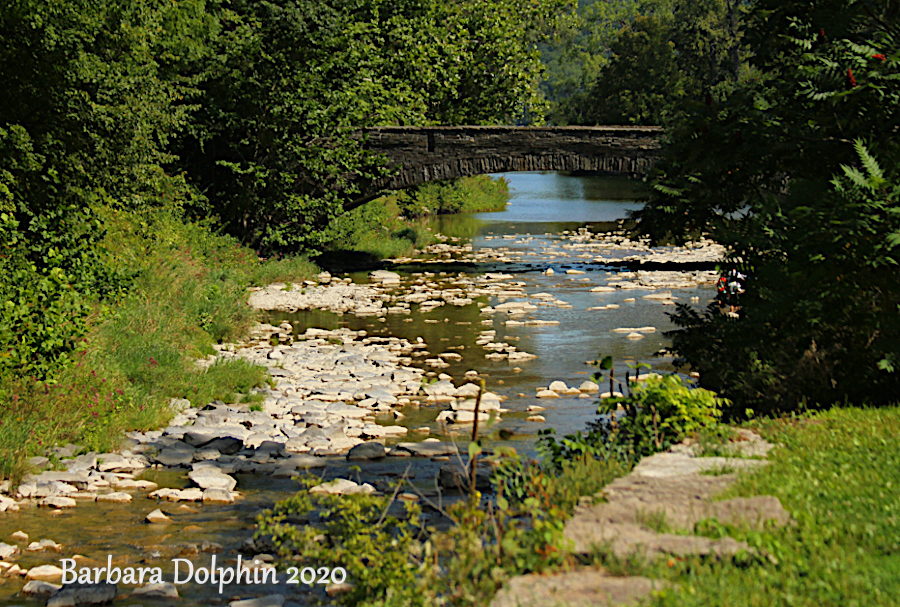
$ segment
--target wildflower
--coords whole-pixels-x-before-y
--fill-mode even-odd
[[[152,366],[157,366],[158,364],[154,357],[150,357],[149,360],[149,364]]]
[[[848,68],[847,73],[848,79],[851,87],[855,87],[857,84],[856,80],[852,71],[852,68]]]
[[[886,61],[886,55],[879,53],[877,54],[872,55],[872,58],[877,59],[883,62]]]

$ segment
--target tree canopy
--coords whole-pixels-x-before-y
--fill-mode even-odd
[[[873,0],[798,2],[757,0],[746,26],[753,73],[720,101],[690,107],[670,131],[671,142],[657,196],[638,216],[643,230],[657,238],[681,238],[705,230],[729,248],[729,262],[750,276],[738,321],[722,315],[713,305],[702,316],[683,306],[676,320],[685,328],[675,336],[675,349],[702,374],[704,385],[721,390],[739,402],[763,408],[788,409],[800,402],[827,404],[851,398],[881,403],[894,399],[899,387],[900,289],[896,280],[900,239],[900,188],[898,184],[900,112],[900,4]]]

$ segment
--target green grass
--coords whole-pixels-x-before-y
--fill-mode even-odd
[[[393,194],[375,200],[337,218],[328,229],[331,233],[329,251],[349,251],[365,253],[374,258],[384,259],[409,255],[418,249],[437,241],[433,233],[427,230],[423,222],[415,220],[409,221],[402,218],[397,199],[403,194]]]
[[[699,532],[714,536],[725,534],[747,541],[763,556],[713,564],[696,558],[658,563],[630,571],[668,579],[679,585],[681,591],[668,591],[650,603],[657,606],[802,607],[893,606],[900,600],[900,408],[881,409],[844,408],[795,419],[766,421],[757,424],[765,437],[782,445],[770,455],[772,464],[739,480],[727,496],[775,495],[796,520],[796,525],[757,532],[728,528],[713,522],[700,526]]]
[[[195,359],[214,353],[213,344],[240,338],[257,319],[257,313],[247,305],[247,287],[277,280],[303,281],[319,271],[314,264],[302,258],[260,261],[253,252],[199,224],[186,223],[164,210],[141,214],[107,211],[103,217],[109,230],[105,245],[115,265],[136,273],[133,288],[117,301],[96,306],[89,333],[73,354],[71,363],[44,383],[22,377],[4,380],[0,394],[6,394],[0,426],[0,478],[18,478],[27,471],[27,459],[55,444],[76,443],[90,449],[106,451],[117,447],[126,431],[159,428],[173,415],[168,403],[171,398],[186,398],[199,406],[216,399],[231,400],[268,380],[265,369],[240,360],[217,364],[204,371],[197,370]]]

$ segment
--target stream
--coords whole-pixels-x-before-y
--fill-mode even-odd
[[[392,336],[415,342],[421,337],[432,356],[452,351],[439,367],[430,366],[422,356],[412,362],[433,377],[445,373],[461,384],[467,372],[476,372],[503,401],[503,420],[484,430],[488,445],[505,443],[532,454],[538,430],[553,427],[559,435],[581,431],[597,410],[596,396],[570,395],[550,400],[536,398],[536,391],[558,380],[578,388],[596,369],[585,363],[608,355],[614,358],[617,378],[641,362],[658,371],[672,371],[671,358],[655,356],[670,343],[663,332],[675,328],[666,314],[673,311],[672,302],[643,298],[655,289],[624,288],[590,291],[617,279],[622,268],[598,262],[598,251],[585,252],[583,236],[615,229],[629,210],[639,208],[644,185],[619,178],[567,176],[553,173],[506,173],[511,191],[510,206],[503,212],[437,217],[430,226],[447,240],[422,255],[396,261],[389,269],[400,274],[405,286],[429,283],[445,289],[456,279],[495,273],[520,289],[521,297],[540,304],[527,316],[484,312],[505,298],[480,297],[469,304],[422,309],[411,305],[408,313],[368,317],[319,311],[269,312],[265,321],[275,326],[288,320],[297,336],[309,328],[365,330],[369,336]],[[16,562],[23,568],[50,563],[77,553],[104,567],[109,554],[118,566],[163,566],[166,582],[171,580],[170,558],[186,558],[205,565],[216,552],[220,561],[233,558],[253,532],[257,511],[296,492],[295,480],[238,473],[241,499],[230,505],[159,504],[178,517],[173,524],[160,526],[144,524],[144,516],[159,505],[140,494],[128,504],[98,503],[53,515],[45,509],[24,505],[18,513],[0,514],[0,542],[13,543],[8,536],[22,530],[34,541],[49,537],[63,546],[62,552],[23,552]],[[279,585],[227,587],[221,596],[214,585],[187,584],[178,587],[181,599],[156,601],[134,596],[116,604],[212,605],[278,592],[298,604],[306,602],[296,587],[285,586],[286,574],[279,570]],[[388,458],[379,462],[362,462],[361,480],[394,478],[413,462],[419,479],[427,479],[438,466],[428,460]],[[22,580],[0,575],[0,605],[44,605],[47,598],[22,596]],[[437,405],[401,408],[404,418],[395,422],[412,430],[428,425],[438,434]],[[484,331],[495,331],[490,338],[535,356],[530,361],[486,358]],[[673,289],[673,299],[703,307],[716,293],[708,283]],[[189,484],[184,471],[151,468],[140,476],[164,487],[184,487]],[[342,456],[329,457],[327,476],[355,474]],[[528,406],[541,405],[544,421],[528,421]],[[625,327],[653,327],[637,336],[614,331]],[[346,274],[357,283],[369,283],[368,273]],[[461,440],[469,430],[464,425],[458,434]],[[120,586],[120,595],[130,591]]]

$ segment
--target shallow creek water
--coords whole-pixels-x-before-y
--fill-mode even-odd
[[[441,218],[432,226],[455,246],[471,245],[473,251],[507,249],[503,255],[477,260],[442,251],[391,267],[407,282],[424,279],[437,285],[448,284],[456,277],[491,272],[508,274],[528,294],[552,294],[555,305],[540,306],[525,317],[559,323],[541,326],[511,323],[506,315],[483,315],[479,306],[496,305],[496,298],[483,297],[466,306],[447,305],[421,313],[414,304],[410,314],[389,314],[382,319],[322,312],[270,313],[268,323],[290,320],[297,335],[310,327],[332,329],[343,327],[411,340],[422,337],[432,355],[452,351],[462,356],[444,368],[429,368],[421,357],[413,363],[435,373],[448,373],[459,384],[466,371],[476,370],[491,390],[506,398],[503,406],[510,410],[498,424],[486,430],[491,444],[500,441],[499,429],[512,433],[506,442],[525,452],[531,451],[538,429],[553,427],[559,435],[582,429],[596,411],[596,398],[565,397],[551,400],[536,400],[536,389],[559,379],[576,388],[595,370],[584,362],[610,354],[616,361],[616,376],[624,376],[628,363],[645,362],[655,370],[671,370],[670,359],[653,356],[669,343],[662,332],[673,327],[666,314],[674,308],[641,298],[652,290],[589,291],[613,277],[617,271],[589,259],[566,236],[584,227],[597,231],[614,227],[627,210],[639,207],[640,185],[618,179],[571,177],[555,174],[523,173],[506,175],[512,190],[511,204],[505,212]],[[130,504],[92,503],[52,517],[47,510],[25,505],[20,512],[0,515],[0,541],[7,541],[12,532],[23,529],[33,541],[50,537],[64,547],[61,553],[24,553],[17,561],[22,568],[49,563],[58,565],[58,559],[79,554],[104,564],[108,554],[118,566],[162,566],[166,581],[172,581],[171,558],[186,558],[207,567],[212,553],[196,551],[207,541],[223,545],[217,561],[233,562],[244,541],[253,534],[254,516],[263,508],[295,492],[295,481],[237,474],[242,499],[229,506],[162,504],[174,521],[164,526],[143,524],[146,514],[160,505],[137,494]],[[285,586],[285,571],[279,571],[280,585],[227,587],[221,596],[213,585],[179,585],[180,599],[155,601],[135,597],[116,600],[119,605],[157,604],[210,605],[278,592],[300,604],[308,602],[302,587]],[[492,341],[511,344],[537,358],[522,361],[490,360],[477,340],[485,330],[497,331]],[[382,483],[407,469],[411,460],[392,459],[362,464],[361,479]],[[21,596],[22,581],[0,577],[0,605],[43,605],[47,599]],[[406,427],[433,426],[440,406],[402,409]],[[168,487],[183,487],[188,483],[184,472],[150,470],[140,477]],[[710,286],[674,290],[680,302],[697,296],[701,307],[715,294]],[[342,457],[332,457],[325,476],[356,475]],[[414,468],[420,480],[432,478],[439,464],[416,458]],[[656,327],[657,331],[634,340],[612,330],[619,327]],[[526,408],[531,405],[546,407],[544,423],[526,421]],[[368,282],[366,273],[348,275],[358,282]],[[612,304],[619,307],[593,311],[588,309]],[[542,273],[553,267],[553,276]],[[567,269],[585,273],[566,274]]]

